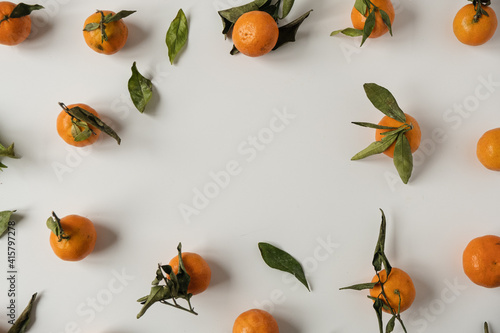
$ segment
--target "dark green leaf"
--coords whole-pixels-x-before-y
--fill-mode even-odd
[[[223,29],[222,33],[226,35],[237,20],[241,15],[247,12],[258,10],[262,7],[271,3],[271,0],[257,0],[241,6],[231,8],[224,10],[218,12],[222,19],[223,25]]]
[[[378,322],[379,330],[380,333],[383,333],[383,324],[382,315],[383,301],[380,299],[378,298],[374,300],[373,308],[374,308],[376,313]]]
[[[372,262],[373,266],[378,273],[382,268],[383,263],[388,277],[392,268],[385,254],[385,249],[386,227],[386,219],[384,211],[380,209],[382,215],[381,222],[378,239],[374,253],[374,257]]]
[[[275,50],[283,45],[288,42],[294,42],[295,40],[296,34],[300,26],[303,22],[310,14],[313,10],[310,10],[295,20],[279,28],[279,34],[277,42],[273,49]]]
[[[151,289],[150,293],[146,300],[144,301],[144,297],[138,300],[142,300],[141,303],[144,302],[143,306],[137,316],[138,319],[143,316],[146,311],[150,307],[155,303],[170,297],[170,290],[164,286],[153,286]]]
[[[354,6],[355,9],[364,16],[366,13],[368,8],[365,2],[365,0],[356,0]]]
[[[166,36],[166,42],[168,49],[168,53],[171,65],[173,63],[176,56],[186,43],[188,38],[188,22],[186,17],[182,9],[180,9],[177,14],[175,18],[171,23]]]
[[[374,83],[365,83],[363,87],[368,98],[375,107],[383,113],[389,117],[394,119],[400,122],[405,123],[406,121],[406,117],[404,113],[400,108],[397,103],[393,95],[385,88],[378,85]]]
[[[19,3],[13,10],[9,16],[9,18],[19,18],[21,17],[30,15],[32,11],[43,9],[44,9],[44,7],[40,5],[28,5],[24,3]]]
[[[484,333],[489,333],[489,329],[488,324],[487,322],[484,322]]]
[[[107,125],[100,119],[96,116],[86,110],[79,107],[74,107],[70,109],[65,109],[67,113],[71,116],[76,119],[84,122],[97,128],[110,136],[116,140],[119,145],[121,143],[121,139],[113,129]]]
[[[347,290],[345,289],[354,290],[358,290],[373,289],[378,282],[373,282],[375,283],[367,283],[357,284],[350,286],[341,288],[338,290]]]
[[[391,308],[384,303],[382,301],[382,307],[388,311],[390,312],[391,310]],[[370,300],[375,301],[380,298],[376,297],[375,297],[368,295],[367,294],[367,298],[372,299]]]
[[[376,124],[364,122],[352,122],[353,124],[364,127],[379,129],[397,130],[398,128],[399,127],[394,127],[384,126]],[[386,132],[384,133],[388,133],[390,132]],[[382,132],[381,134],[383,134]]]
[[[89,127],[87,123],[79,121],[74,121],[72,124],[71,133],[73,137],[76,142],[83,141],[89,138],[92,134],[92,132]]]
[[[7,230],[9,225],[9,222],[13,213],[15,212],[15,210],[13,211],[4,211],[0,212],[0,237],[4,235],[4,234]]]
[[[389,148],[394,142],[397,138],[397,135],[392,135],[390,134],[385,136],[379,141],[375,141],[371,143],[368,147],[359,152],[350,159],[353,160],[357,160],[365,158],[372,155],[379,154],[383,152]]]
[[[1,169],[8,168],[6,165],[0,162],[0,171],[4,171]]]
[[[376,11],[371,11],[366,20],[364,25],[363,32],[363,36],[362,41],[360,46],[361,46],[365,43],[366,39],[370,36],[375,26],[376,21],[375,12]]]
[[[390,333],[394,330],[395,326],[395,322],[396,316],[392,316],[390,320],[387,322],[386,329],[386,333]]]
[[[14,143],[13,143],[8,147],[4,147],[1,143],[0,146],[0,157],[6,157],[13,158],[17,158],[14,151]]]
[[[279,18],[279,12],[281,1],[282,0],[278,0],[277,2],[273,4],[270,2],[259,8],[260,11],[262,11],[266,12],[272,16],[275,21],[277,21]]]
[[[231,55],[235,55],[239,53],[239,51],[233,44],[233,46],[230,52]]]
[[[384,23],[388,28],[391,36],[393,35],[392,31],[392,27],[389,15],[384,11],[380,9],[379,10],[380,14],[382,19]]]
[[[410,145],[408,139],[404,133],[400,133],[396,142],[394,153],[393,161],[396,168],[404,184],[407,184],[411,176],[413,167],[413,158]]]
[[[86,31],[91,31],[96,30],[100,28],[100,24],[98,23],[88,23],[84,28],[83,30]]]
[[[11,327],[7,333],[25,333],[27,330],[30,321],[30,317],[33,306],[36,299],[37,293],[36,293],[34,294],[33,294],[27,306],[15,322]]]
[[[358,29],[350,28],[345,28],[345,29],[333,31],[330,35],[330,36],[334,36],[340,33],[341,33],[347,36],[354,37],[362,36],[363,35],[363,31]]]
[[[133,11],[127,10],[123,10],[113,15],[109,15],[109,14],[104,18],[103,23],[107,24],[108,23],[119,21],[119,20],[127,17],[136,12],[135,10]]]
[[[187,295],[188,293],[187,292],[190,281],[190,277],[187,272],[184,265],[182,258],[182,245],[180,242],[177,247],[178,251],[179,267],[177,275],[177,279],[179,284],[179,293],[183,295]]]
[[[310,291],[308,283],[306,279],[305,274],[300,263],[288,253],[268,243],[260,242],[258,245],[260,251],[263,259],[268,266],[272,268],[277,269],[289,273],[293,275]]]
[[[151,99],[153,94],[152,87],[152,81],[146,78],[138,71],[136,66],[136,62],[134,62],[132,68],[132,75],[128,82],[128,88],[130,96],[136,108],[142,113],[144,112],[146,107],[148,103]]]
[[[46,222],[46,226],[58,237],[62,234],[62,230],[60,224],[56,222],[56,221],[52,216],[48,218]]]
[[[282,15],[280,18],[282,19],[286,17],[290,12],[294,4],[294,0],[284,0],[283,2]]]

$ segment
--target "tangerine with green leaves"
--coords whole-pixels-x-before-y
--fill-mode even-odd
[[[388,16],[392,25],[394,21],[395,17],[395,11],[391,1],[389,0],[370,0],[370,2],[373,7],[370,9],[367,8],[366,12],[364,13],[359,12],[355,7],[352,8],[351,15],[351,21],[354,28],[359,30],[363,30],[365,26],[365,23],[371,11],[375,10],[375,24],[371,34],[367,37],[372,38],[377,38],[387,33],[389,29],[383,20],[381,15],[380,10],[383,10]]]
[[[83,35],[86,42],[89,47],[96,52],[107,55],[113,55],[124,47],[128,38],[128,28],[122,19],[130,15],[135,11],[121,11],[117,13],[107,10],[99,10],[87,18],[84,24]]]
[[[392,308],[395,313],[402,312],[410,308],[415,298],[416,294],[415,288],[412,280],[408,274],[399,268],[392,267],[392,268],[388,278],[385,268],[372,278],[373,283],[378,282],[374,288],[370,289],[370,296],[372,297],[381,299],[389,308]],[[390,309],[383,307],[382,310],[388,313],[393,313]],[[382,288],[380,282],[383,282],[385,297],[382,293]]]
[[[279,333],[279,328],[277,323],[274,317],[269,313],[263,310],[257,309],[251,309],[240,314],[236,319],[234,323],[232,333]]]
[[[232,39],[235,46],[238,51],[250,57],[257,57],[268,53],[274,48],[278,40],[279,30],[277,23],[271,15],[266,12],[257,10],[245,13],[240,16],[234,25],[232,35]]]
[[[464,44],[474,46],[482,45],[491,39],[495,33],[498,24],[497,17],[493,9],[489,6],[481,5],[481,1],[477,1],[477,3],[466,5],[459,10],[456,15],[453,22],[453,31],[457,39]]]
[[[188,287],[188,292],[194,295],[199,294],[206,290],[210,284],[211,278],[211,270],[208,264],[203,257],[196,253],[187,252],[183,252],[181,255],[185,270],[190,277],[190,281]],[[179,267],[179,258],[180,257],[176,256],[170,260],[169,265],[171,266],[174,273],[178,275]]]
[[[404,123],[387,116],[383,117],[377,125],[398,128],[406,124],[412,127],[410,130],[404,133],[408,140],[411,148],[411,152],[414,153],[418,148],[420,144],[421,140],[421,130],[419,125],[415,118],[405,113],[406,118],[406,122]],[[381,141],[384,136],[381,134],[392,130],[388,129],[376,129],[375,137],[376,141]],[[395,142],[382,153],[392,158],[394,156]]]
[[[475,238],[468,243],[463,253],[462,259],[464,272],[473,283],[488,288],[495,288],[500,287],[500,237],[493,235],[488,235]]]
[[[65,107],[59,114],[57,120],[57,131],[60,137],[67,143],[73,146],[82,147],[90,145],[96,142],[100,135],[101,131],[97,128],[88,124],[80,122],[72,117],[66,110],[76,107],[84,109],[97,117],[99,117],[98,113],[94,109],[87,105],[82,103],[74,104]],[[90,133],[86,139],[81,140],[78,138],[78,134],[90,129]]]
[[[28,5],[21,3],[17,5],[8,1],[0,1],[0,44],[11,46],[20,44],[27,39],[31,32],[31,19],[29,15],[33,10],[43,9],[43,7],[39,5]]]
[[[495,128],[484,133],[478,141],[476,149],[476,154],[479,161],[488,169],[495,171],[500,171],[500,128]]]
[[[59,219],[54,212],[51,217],[47,220],[47,227],[52,231],[50,235],[50,244],[55,254],[61,259],[67,261],[80,261],[89,255],[94,249],[96,243],[97,235],[94,225],[89,219],[78,215],[69,215]]]

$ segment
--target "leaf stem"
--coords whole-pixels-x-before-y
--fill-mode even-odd
[[[103,11],[101,10],[97,10],[97,12],[101,14],[101,20],[99,24],[100,25],[101,33],[101,43],[105,42],[103,41],[108,41],[108,37],[107,37],[105,29],[106,27],[104,21],[105,17]]]
[[[9,20],[9,16],[8,15],[4,15],[4,17],[0,20],[0,24],[5,21],[8,21]]]
[[[185,311],[191,313],[195,315],[198,315],[191,306],[191,305],[188,299],[188,302],[190,308],[188,309],[182,306],[177,304],[178,303],[172,304],[170,303],[165,300],[161,300],[160,303],[174,307]],[[175,299],[172,300],[175,302]]]
[[[58,242],[61,242],[63,239],[68,240],[70,239],[70,236],[65,234],[65,233],[61,225],[59,217],[54,213],[56,212],[52,212],[52,216],[54,217],[54,220],[58,227],[59,233],[59,235],[55,235],[58,237]]]

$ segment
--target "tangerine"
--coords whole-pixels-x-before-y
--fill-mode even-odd
[[[279,29],[276,22],[272,16],[266,12],[257,10],[245,13],[239,17],[234,25],[232,35],[232,39],[235,46],[238,51],[248,56],[253,57],[261,56],[269,52],[273,49],[277,42],[279,34]]]
[[[257,309],[252,309],[247,311],[240,314],[236,319],[234,323],[232,333],[279,333],[279,328],[277,323],[273,316],[269,313],[263,310]]]
[[[488,169],[496,171],[500,171],[500,128],[495,128],[484,133],[478,141],[476,151],[477,157],[482,164]]]
[[[83,33],[84,38],[88,46],[96,52],[103,54],[110,55],[115,53],[122,49],[125,45],[128,37],[128,29],[122,18],[108,23],[104,23],[104,18],[108,15],[115,15],[114,11],[98,11],[91,15],[85,20]],[[100,27],[89,31],[84,29],[90,24],[98,25]],[[104,29],[99,28],[104,26]]]
[[[386,269],[379,272],[379,276],[375,275],[372,280],[372,282],[378,282],[382,281],[385,294],[387,298],[382,294],[382,288],[380,283],[376,284],[374,288],[370,289],[370,296],[382,299],[384,303],[393,309],[396,314],[399,307],[399,312],[403,312],[409,308],[413,302],[416,294],[414,285],[409,275],[401,269],[393,267],[387,279]],[[391,311],[385,308],[381,308],[384,312],[391,313]]]
[[[462,256],[463,268],[465,273],[473,283],[488,288],[493,288],[500,287],[500,237],[492,235],[487,235],[485,236],[475,238],[469,242],[464,251]]]
[[[80,126],[81,124],[75,123],[75,120],[63,109],[58,116],[57,121],[57,130],[60,137],[67,143],[74,146],[78,147],[82,147],[90,145],[97,141],[101,132],[100,130],[91,125],[88,126],[92,133],[86,140],[76,141],[75,138],[74,126],[78,127],[80,131],[84,131],[86,127]],[[66,107],[68,109],[79,107],[99,117],[98,113],[94,109],[89,106],[85,104],[80,103],[78,104],[73,104]]]
[[[210,284],[211,276],[211,270],[208,264],[199,254],[188,252],[182,252],[182,258],[185,270],[190,277],[190,281],[188,287],[188,292],[194,295],[199,294],[206,290]],[[178,256],[176,256],[170,260],[169,265],[171,266],[174,273],[177,274],[179,269],[179,260]]]
[[[409,115],[405,113],[406,119],[406,124],[410,124],[413,128],[404,133],[409,142],[411,148],[411,152],[414,153],[418,148],[420,144],[421,138],[421,132],[420,127],[416,119]],[[378,124],[378,125],[390,127],[399,127],[404,125],[405,123],[399,122],[399,121],[385,115]],[[375,137],[376,141],[380,141],[384,137],[382,133],[392,130],[388,129],[376,129]],[[383,153],[392,158],[394,156],[395,142],[385,151]]]
[[[3,1],[0,4],[0,44],[7,45],[11,46],[19,44],[27,39],[31,31],[31,19],[28,15],[17,18],[11,18],[9,17],[16,6],[13,2]]]
[[[93,223],[87,218],[77,215],[69,215],[60,219],[53,213],[53,221],[59,225],[60,232],[58,236],[52,231],[50,235],[50,244],[55,254],[64,261],[78,261],[83,259],[89,255],[94,250],[97,234]]]
[[[488,15],[483,14],[477,19],[475,19],[477,12],[475,6],[472,4],[468,4],[461,8],[456,15],[453,22],[453,30],[456,37],[462,43],[473,46],[482,45],[492,38],[496,30],[498,23],[496,15],[493,9],[488,6],[482,6],[482,8]]]
[[[374,6],[378,8],[375,13],[375,24],[374,28],[372,32],[369,36],[369,38],[377,38],[383,35],[389,31],[388,27],[386,25],[383,20],[379,10],[386,12],[389,17],[392,26],[395,17],[395,13],[394,8],[390,0],[371,0],[371,2]],[[370,12],[368,8],[366,13],[360,13],[354,6],[351,12],[351,20],[354,28],[359,30],[363,30],[367,18]],[[373,8],[370,10],[374,10]]]

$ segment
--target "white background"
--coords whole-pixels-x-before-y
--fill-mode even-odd
[[[273,312],[283,333],[377,332],[375,314],[365,292],[339,291],[339,287],[369,281],[373,274],[371,261],[380,222],[380,207],[387,213],[388,231],[386,251],[392,264],[411,274],[418,294],[412,308],[402,315],[409,332],[482,332],[482,322],[489,321],[493,332],[500,331],[498,312],[500,293],[473,285],[462,272],[461,253],[471,238],[487,234],[499,234],[498,174],[485,169],[475,158],[475,144],[484,131],[499,126],[500,76],[498,61],[499,34],[480,48],[459,44],[451,31],[453,16],[466,1],[397,0],[394,37],[384,36],[359,47],[359,38],[329,37],[330,31],[350,26],[351,1],[328,0],[297,1],[289,17],[294,19],[310,9],[314,10],[298,31],[297,40],[261,58],[228,55],[232,43],[224,39],[217,10],[245,3],[237,0],[131,1],[84,1],[40,0],[47,10],[33,13],[34,32],[27,41],[17,47],[1,47],[0,141],[5,145],[15,142],[19,160],[1,159],[10,167],[0,174],[0,210],[17,209],[17,306],[23,309],[33,292],[40,292],[31,332],[53,333],[78,332],[121,333],[165,331],[186,332],[230,332],[235,318],[246,309],[257,307]],[[368,102],[361,85],[371,81],[390,89],[405,112],[417,117],[423,132],[422,145],[415,157],[414,173],[408,186],[399,181],[391,159],[383,155],[351,163],[350,157],[373,141],[373,130],[352,125],[351,121],[377,122],[383,116]],[[212,267],[212,284],[206,292],[192,298],[198,317],[157,303],[140,320],[134,319],[141,306],[134,300],[148,293],[158,262],[166,263],[174,256],[180,240],[185,251],[200,253]],[[97,250],[80,263],[64,262],[53,255],[45,222],[53,209],[60,216],[79,214],[90,218],[98,228]],[[60,109],[57,102],[90,104],[122,136],[121,146],[104,134],[90,150],[72,148],[59,138],[54,125]],[[130,35],[126,48],[112,56],[99,55],[88,48],[81,35],[84,20],[97,9],[138,11],[126,19]],[[268,268],[262,261],[256,244],[266,240],[288,251],[303,263],[313,292],[309,292],[285,274]],[[229,161],[237,161],[240,171],[207,205],[187,221],[179,211],[182,204],[193,206],[194,193],[213,181],[210,174],[224,170]],[[144,75],[153,79],[155,96],[143,115],[130,106],[127,85],[133,60]],[[169,25],[181,6],[189,19],[189,42],[173,67],[169,63],[164,38]],[[295,117],[252,158],[240,150],[249,147],[248,138],[266,134],[277,111]],[[2,286],[0,332],[7,331],[6,289]],[[0,269],[7,272],[5,237],[1,240]],[[127,280],[116,280],[116,275],[126,274]],[[95,298],[98,311],[89,305]]]

